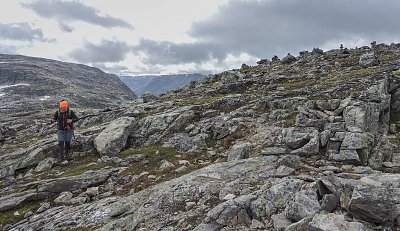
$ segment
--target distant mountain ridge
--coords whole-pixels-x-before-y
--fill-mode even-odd
[[[204,75],[197,73],[192,74],[188,74],[166,75],[159,75],[137,76],[120,76],[120,79],[133,91],[139,96],[147,92],[150,92],[155,94],[159,94],[167,92],[167,91],[177,89],[190,82],[204,78]]]
[[[122,101],[135,99],[136,95],[115,75],[106,73],[97,68],[87,66],[80,64],[69,63],[47,59],[16,55],[12,55],[0,54],[0,112],[14,111],[33,110],[48,108],[54,108],[62,98],[68,99],[74,107],[97,108],[108,107],[106,106],[117,104]]]

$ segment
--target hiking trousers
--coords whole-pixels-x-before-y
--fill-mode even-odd
[[[70,155],[71,143],[72,138],[74,134],[74,131],[72,130],[58,130],[57,134],[58,138],[59,154],[59,160],[62,161],[66,158],[66,159],[70,159]]]

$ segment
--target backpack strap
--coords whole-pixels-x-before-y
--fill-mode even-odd
[[[67,118],[70,119],[72,118],[72,110],[71,109],[67,109]],[[57,117],[59,117],[61,112],[60,111],[58,108],[57,113]]]

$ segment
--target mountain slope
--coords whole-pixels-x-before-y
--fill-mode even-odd
[[[20,111],[54,107],[63,98],[68,99],[74,107],[101,108],[110,105],[114,105],[121,101],[134,99],[137,96],[115,75],[104,73],[99,69],[79,64],[67,63],[53,60],[23,56],[0,54],[0,95],[1,99],[0,106],[0,111]]]
[[[137,76],[133,77],[125,76],[120,77],[122,81],[130,87],[137,95],[141,95],[147,92],[150,92],[156,94],[166,93],[168,91],[178,89],[184,85],[192,81],[200,80],[205,76],[201,74],[181,74],[179,75],[163,75],[161,76],[157,75],[141,76]]]
[[[116,107],[87,114],[76,124],[76,134],[72,144],[74,152],[72,161],[65,166],[54,163],[58,153],[54,126],[46,124],[49,115],[4,115],[12,118],[5,128],[0,127],[0,230],[132,230],[339,230],[343,231],[398,230],[400,226],[400,116],[400,44],[372,44],[372,46],[352,49],[337,49],[324,52],[319,49],[271,61],[264,60],[255,66],[225,71],[188,84],[182,88],[145,102],[140,98]]]

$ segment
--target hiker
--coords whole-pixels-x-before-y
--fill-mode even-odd
[[[73,127],[73,123],[79,120],[73,111],[69,108],[67,100],[61,100],[59,105],[59,109],[53,114],[52,119],[52,123],[58,121],[58,131],[57,133],[58,137],[59,157],[59,161],[61,164],[65,160],[71,160],[70,154],[71,146],[71,140],[74,134]]]

